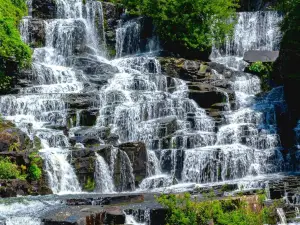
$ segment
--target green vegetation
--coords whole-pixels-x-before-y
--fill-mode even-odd
[[[32,163],[29,168],[28,170],[29,176],[30,179],[33,180],[40,180],[42,176],[42,170],[34,163]]]
[[[271,79],[272,81],[273,63],[263,63],[259,61],[251,64],[248,69],[249,69],[250,72],[259,76],[261,80],[261,87],[264,92],[268,91],[271,89],[270,84]]]
[[[0,0],[0,60],[0,64],[5,63],[6,59],[12,60],[18,62],[20,67],[25,67],[30,65],[31,57],[31,50],[27,45],[22,42],[18,28],[20,19],[27,14],[27,8],[24,0]],[[12,78],[11,79],[12,74],[5,74],[3,67],[3,65],[0,65],[0,93],[4,93],[11,88],[11,84]]]
[[[0,179],[16,179],[20,177],[21,173],[21,172],[16,164],[13,163],[7,158],[0,157]]]
[[[85,186],[84,184],[84,189],[88,191],[93,191],[95,188],[95,182],[92,178],[88,177]]]
[[[235,198],[231,198],[220,200],[208,200],[200,202],[196,199],[192,199],[190,194],[187,193],[183,195],[162,195],[158,198],[158,202],[168,209],[167,220],[167,225],[206,225],[212,222],[216,225],[249,225],[274,224],[274,219],[276,221],[275,211],[278,204],[268,207],[264,207],[262,200],[265,196],[258,196]]]
[[[158,34],[163,43],[166,48],[171,47],[173,51],[176,45],[177,51],[184,54],[195,55],[200,52],[207,52],[215,42],[217,45],[225,40],[226,36],[232,34],[235,21],[235,16],[236,8],[238,7],[237,0],[183,0],[179,1],[175,0],[116,0],[114,2],[122,3],[127,9],[129,14],[134,15],[143,15],[152,18]]]

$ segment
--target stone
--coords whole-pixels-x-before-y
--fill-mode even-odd
[[[44,47],[46,42],[46,37],[45,24],[43,20],[37,19],[31,19],[29,22],[29,45],[34,48]]]
[[[63,99],[70,109],[84,109],[92,107],[96,107],[99,106],[99,95],[95,95],[94,93],[70,93],[72,94],[67,94],[63,96]]]
[[[120,5],[117,5],[110,2],[102,2],[103,12],[104,12],[105,26],[105,33],[107,49],[109,57],[113,58],[116,54],[115,45],[116,47],[116,34],[115,30],[117,29],[119,19],[124,10]]]
[[[202,91],[190,90],[189,93],[189,98],[193,99],[200,107],[205,108],[209,108],[213,105],[217,103],[223,103],[227,101],[227,96],[223,93],[225,92],[217,91]]]
[[[104,223],[107,224],[124,224],[125,222],[125,215],[123,211],[120,207],[111,207],[105,210],[105,218]]]
[[[108,81],[114,74],[119,72],[117,68],[107,63],[101,62],[94,59],[89,58],[77,57],[72,60],[71,64],[76,68],[83,71],[86,74],[88,74],[88,78],[91,83],[93,83],[97,84],[101,86],[106,85]]]
[[[256,50],[253,50],[245,52],[243,60],[249,63],[258,62],[256,61],[265,62],[275,62],[279,55],[279,51],[268,51],[264,50],[262,51]]]
[[[32,0],[32,14],[33,18],[48,19],[52,19],[56,18],[57,11],[56,0]]]
[[[119,149],[125,152],[128,156],[132,164],[133,172],[135,176],[135,183],[137,187],[141,181],[147,176],[147,165],[148,157],[146,147],[144,143],[142,142],[128,142],[130,143],[125,143],[118,146]]]

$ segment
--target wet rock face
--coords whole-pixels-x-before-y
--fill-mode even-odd
[[[261,11],[266,10],[270,7],[275,6],[277,0],[240,0],[240,6],[241,6],[238,10],[242,12],[247,11]]]
[[[114,148],[110,145],[100,145],[99,142],[94,144],[89,145],[84,144],[91,147],[84,149],[72,150],[72,156],[71,163],[75,169],[80,184],[84,187],[88,180],[94,181],[95,177],[96,167],[96,159],[97,161],[96,153],[103,157],[105,161],[110,168],[114,165],[114,172],[112,176],[116,190],[119,191],[129,191],[134,189],[134,187],[138,187],[141,182],[147,175],[147,151],[144,143],[140,142],[135,142],[125,143],[118,146]],[[90,131],[86,130],[87,134]],[[113,161],[112,160],[115,154],[115,157]],[[131,176],[134,174],[134,177]]]
[[[56,6],[56,1],[54,0],[32,0],[32,14],[34,18],[48,19],[52,19],[56,18],[57,7]]]
[[[29,40],[30,46],[36,48],[45,46],[46,39],[45,38],[46,34],[45,29],[45,24],[43,20],[36,19],[32,19],[29,23]]]
[[[147,162],[148,160],[146,147],[144,143],[140,142],[131,142],[129,143],[125,143],[118,146],[119,149],[125,152],[128,156],[131,162],[135,177],[135,182],[137,186],[147,175]]]
[[[189,98],[193,99],[198,105],[206,110],[208,115],[214,118],[217,127],[221,125],[224,118],[223,113],[231,109],[229,108],[235,106],[235,96],[232,83],[237,75],[238,76],[240,72],[233,71],[218,63],[206,63],[199,61],[188,60],[181,58],[161,57],[159,60],[161,64],[162,73],[163,73],[171,77],[178,78],[187,81]],[[169,91],[173,89],[170,78]],[[217,74],[222,74],[222,78]]]
[[[123,8],[119,7],[116,5],[112,3],[108,2],[102,2],[102,6],[104,11],[104,17],[106,22],[105,25],[105,34],[108,53],[108,54],[112,59],[116,54],[115,48],[116,42],[116,34],[115,30],[116,30],[118,25],[118,21],[123,11]]]

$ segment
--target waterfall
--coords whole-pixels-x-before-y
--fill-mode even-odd
[[[37,135],[41,140],[43,148],[41,154],[45,161],[45,167],[48,177],[49,184],[54,193],[79,192],[80,188],[75,172],[69,162],[69,143],[67,133],[49,128],[45,126],[66,126],[67,122],[68,106],[65,102],[66,96],[71,93],[75,94],[83,91],[85,82],[87,82],[87,77],[83,72],[72,68],[72,60],[75,55],[84,53],[88,46],[96,55],[105,55],[104,49],[105,47],[104,22],[101,2],[88,0],[84,6],[81,0],[57,0],[57,11],[58,19],[45,21],[46,32],[46,46],[41,48],[34,49],[33,60],[33,71],[29,78],[33,84],[32,86],[23,88],[19,90],[20,95],[9,95],[0,97],[0,113],[7,118],[12,120],[24,131],[32,138]],[[23,41],[29,43],[29,28],[30,18],[24,18],[20,26]],[[28,1],[29,7],[32,3]]]
[[[242,12],[237,14],[237,23],[234,30],[234,34],[232,38],[228,37],[224,47],[220,48],[213,47],[212,53],[210,57],[212,60],[220,63],[237,70],[243,70],[247,64],[243,60],[244,53],[249,50],[270,50],[272,51],[279,50],[279,44],[281,38],[279,28],[279,22],[283,19],[279,12],[273,11],[258,11],[256,12]]]
[[[75,137],[75,131],[82,129],[82,113],[87,109],[99,110],[94,129],[107,129],[109,134],[118,137],[116,144],[120,143],[140,141],[145,143],[148,157],[146,177],[137,188],[135,182],[134,163],[126,152],[113,146],[108,159],[96,154],[95,172],[96,190],[103,193],[141,189],[142,190],[156,190],[176,185],[182,187],[188,183],[210,183],[258,176],[281,171],[283,160],[280,143],[277,133],[276,116],[276,108],[283,105],[283,90],[279,88],[260,98],[256,96],[260,91],[260,79],[256,76],[238,71],[228,81],[236,100],[236,106],[230,109],[229,96],[225,95],[230,112],[225,114],[222,126],[216,127],[215,121],[207,115],[207,111],[197,105],[195,101],[189,98],[189,90],[188,83],[180,79],[163,75],[159,61],[153,53],[157,40],[154,36],[146,41],[141,39],[143,29],[141,19],[136,19],[125,22],[121,21],[116,32],[116,59],[110,61],[106,60],[104,22],[102,3],[98,1],[87,0],[85,4],[80,0],[57,0],[57,18],[45,21],[46,35],[46,46],[34,49],[32,71],[29,77],[33,85],[19,89],[19,94],[0,96],[0,113],[13,121],[32,138],[40,137],[43,148],[40,153],[44,159],[49,183],[54,193],[79,192],[81,189],[74,169],[70,163],[71,155],[69,149],[75,146],[83,149],[90,147],[76,139],[76,143],[69,143],[71,137]],[[239,13],[233,41],[228,40],[223,48],[213,48],[212,61],[222,63],[237,70],[243,69],[243,65],[239,62],[246,50],[255,49],[277,50],[280,37],[276,25],[282,18],[277,12],[254,12],[252,13]],[[83,95],[92,93],[95,98],[92,104],[77,107],[79,102],[72,103],[70,99],[83,100]],[[23,41],[28,41],[28,27],[26,17],[21,26]],[[223,82],[226,76],[213,71],[215,82]],[[106,143],[106,139],[99,134],[96,139],[102,144]],[[152,52],[144,53],[141,47],[145,43]],[[114,184],[115,176],[119,176],[119,184]],[[52,127],[65,128],[63,131]],[[239,59],[231,62],[231,58]],[[73,119],[72,124],[68,122]]]
[[[109,193],[114,192],[114,188],[115,189],[111,173],[109,167],[103,158],[103,157],[96,153],[96,158],[95,175],[96,187],[96,191],[102,193]]]
[[[277,208],[276,210],[278,215],[280,219],[280,224],[283,225],[287,225],[287,222],[284,210],[281,208]]]
[[[48,175],[49,185],[53,192],[54,193],[58,193],[63,194],[73,192],[80,192],[81,190],[79,183],[78,183],[76,175],[72,166],[68,163],[67,156],[66,154],[53,152],[53,148],[52,150],[51,148],[52,152],[45,152],[43,156],[43,157],[45,161],[45,168],[47,172]]]
[[[130,54],[138,53],[140,49],[140,34],[141,26],[138,21],[129,21],[124,24],[123,25],[121,20],[119,26],[119,27],[116,32],[116,55],[117,57],[121,57],[125,55]]]

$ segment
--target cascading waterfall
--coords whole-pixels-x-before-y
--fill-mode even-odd
[[[103,157],[96,153],[96,158],[95,175],[96,187],[96,191],[102,193],[109,193],[114,192],[115,189],[111,173],[109,167],[103,158]]]
[[[255,12],[244,12],[238,13],[237,17],[237,23],[235,27],[233,38],[228,38],[226,42],[224,47],[220,48],[213,47],[212,53],[210,57],[212,60],[237,70],[243,70],[247,64],[243,60],[244,53],[249,50],[268,50],[272,51],[279,50],[279,45],[281,36],[279,35],[280,33],[278,25],[281,20],[282,20],[282,16],[278,12],[274,11],[259,11]]]
[[[82,71],[73,69],[69,67],[71,58],[83,50],[84,46],[88,43],[90,48],[99,55],[105,44],[104,33],[104,23],[101,3],[97,1],[89,1],[84,6],[81,0],[57,0],[58,17],[61,19],[56,19],[45,22],[46,30],[46,47],[35,49],[33,56],[33,71],[31,79],[34,85],[20,90],[20,95],[8,95],[0,98],[1,105],[0,110],[1,114],[12,120],[32,138],[36,136],[41,139],[43,147],[41,153],[45,161],[45,168],[48,174],[49,184],[54,193],[77,192],[81,190],[74,171],[68,160],[68,150],[69,146],[68,139],[63,132],[47,128],[47,126],[62,126],[67,124],[66,116],[68,109],[63,99],[68,93],[81,93],[84,87],[84,84],[87,80]],[[21,30],[24,42],[28,42],[28,26],[30,18],[25,18],[22,23]]]
[[[35,49],[34,55],[32,80],[35,85],[20,90],[23,96],[11,95],[0,97],[1,113],[14,121],[32,137],[37,136],[42,140],[43,146],[42,154],[52,189],[55,193],[81,191],[74,171],[69,163],[69,147],[68,138],[65,133],[46,127],[53,126],[64,126],[68,123],[67,114],[69,109],[64,100],[68,94],[85,93],[89,79],[84,70],[79,69],[76,60],[80,57],[99,63],[103,62],[117,68],[117,72],[98,90],[99,100],[94,106],[99,108],[99,114],[96,125],[97,128],[109,128],[110,132],[119,136],[119,142],[144,141],[147,147],[148,155],[148,177],[140,184],[140,189],[151,189],[170,186],[177,183],[207,183],[241,178],[247,176],[276,172],[281,168],[282,161],[276,129],[275,106],[282,103],[276,103],[272,96],[281,93],[281,89],[275,90],[266,97],[255,102],[255,95],[260,92],[258,77],[238,72],[231,82],[238,106],[225,116],[227,122],[216,134],[214,121],[192,100],[188,98],[188,86],[184,81],[162,75],[160,64],[153,54],[142,54],[129,57],[122,56],[140,53],[140,35],[141,29],[139,21],[129,21],[120,25],[116,32],[117,38],[116,50],[118,58],[110,62],[105,59],[105,45],[104,22],[101,2],[87,1],[84,6],[81,0],[58,0],[58,19],[46,21],[46,47]],[[275,12],[256,13],[240,13],[233,41],[226,43],[226,52],[215,48],[211,58],[216,62],[229,56],[240,57],[248,49],[276,49],[279,36],[275,36],[276,31],[275,24],[282,18]],[[96,170],[97,192],[111,192],[115,190],[112,177],[114,173],[116,156],[120,158],[121,184],[120,190],[135,190],[133,169],[129,158],[125,151],[113,149],[109,166],[100,155],[96,155]],[[69,136],[80,126],[81,108],[75,111],[76,119],[72,124]],[[255,31],[257,35],[252,40],[244,41]],[[218,81],[225,78],[221,75],[215,74]],[[25,23],[22,34],[27,35]],[[80,142],[76,146],[85,147]],[[99,143],[106,143],[103,139]],[[226,60],[227,66],[231,66]],[[32,124],[30,130],[28,124]]]

